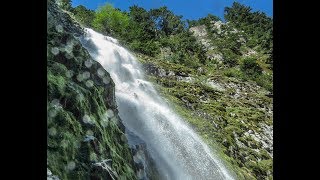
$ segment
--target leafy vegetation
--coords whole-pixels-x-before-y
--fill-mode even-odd
[[[114,8],[111,4],[107,4],[104,6],[102,6],[96,11],[95,16],[92,23],[93,27],[99,31],[113,35],[117,37],[123,35],[128,28],[129,26],[129,17],[127,14],[123,13],[119,10]]]
[[[87,27],[92,27],[92,23],[94,19],[95,15],[95,12],[91,10],[85,8],[84,6],[80,5],[72,9],[71,10],[71,11],[74,15],[75,17],[78,21],[80,23]]]
[[[259,65],[254,58],[250,57],[248,59],[248,57],[244,59],[243,58],[242,64],[240,66],[241,70],[247,75],[254,77],[256,77],[262,74],[262,69]]]
[[[236,29],[245,31],[248,37],[248,41],[247,45],[251,48],[256,46],[260,46],[264,50],[270,55],[268,63],[272,63],[273,43],[273,23],[272,19],[262,12],[251,12],[252,9],[249,7],[241,4],[235,1],[231,7],[226,7],[224,16],[227,21],[232,23]]]
[[[220,21],[222,20],[218,17],[211,14],[208,14],[206,17],[202,18],[201,18],[198,20],[187,20],[188,26],[191,27],[202,25],[210,26],[211,22],[214,21]]]

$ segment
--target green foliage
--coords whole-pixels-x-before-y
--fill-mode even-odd
[[[155,24],[151,18],[150,13],[144,9],[140,7],[136,6],[132,6],[131,8],[130,6],[129,17],[130,18],[129,25],[130,29],[127,29],[126,34],[123,38],[127,43],[128,41],[128,46],[133,50],[147,55],[154,56],[159,52],[159,46],[158,42],[154,39],[156,38]]]
[[[234,22],[236,24],[240,24],[244,22],[249,18],[250,12],[252,10],[251,8],[241,4],[237,2],[234,2],[232,5],[232,7],[226,7],[224,11],[225,11],[224,18],[228,21]]]
[[[242,76],[242,72],[240,70],[233,68],[229,68],[227,69],[223,72],[225,76],[230,77],[241,78]]]
[[[223,62],[230,67],[233,67],[237,65],[238,64],[238,60],[239,56],[235,54],[232,50],[228,49],[224,49],[223,54],[224,60]]]
[[[91,10],[85,8],[84,6],[80,5],[76,7],[71,10],[71,11],[74,15],[74,16],[78,22],[79,22],[85,26],[88,27],[92,27],[92,23],[94,19],[95,15],[95,12]]]
[[[258,85],[267,89],[267,90],[272,92],[273,90],[273,80],[271,75],[263,74],[261,75],[260,75],[254,78],[254,79],[257,83]]]
[[[200,65],[199,63],[200,63],[204,64],[206,61],[205,52],[203,47],[196,41],[195,37],[192,36],[190,32],[185,31],[175,35],[166,38],[162,38],[160,42],[163,47],[169,47],[171,50],[173,54],[171,57],[171,61],[175,63],[180,63],[185,65],[189,67],[196,67]]]
[[[251,8],[241,4],[235,1],[231,7],[226,7],[224,16],[227,21],[232,23],[237,29],[242,30],[246,32],[249,38],[248,46],[252,48],[256,46],[259,46],[265,50],[271,55],[272,51],[273,41],[273,24],[272,19],[262,12],[251,12]]]
[[[128,38],[129,42],[131,40],[129,38],[131,38],[138,40],[151,40],[155,39],[156,35],[156,26],[154,22],[151,17],[150,13],[143,8],[141,7],[135,6],[133,6],[128,9],[130,9],[129,13],[130,19],[130,37],[129,36]]]
[[[162,7],[148,11],[143,8],[136,6],[129,7],[129,13],[126,13],[114,8],[111,4],[106,4],[101,7],[94,13],[82,6],[75,7],[72,11],[77,20],[86,26],[90,27],[91,26],[95,29],[103,33],[110,34],[120,39],[120,42],[124,42],[131,50],[155,57],[160,51],[160,47],[170,47],[173,54],[170,58],[171,61],[177,63],[181,63],[190,67],[198,67],[199,63],[206,64],[206,58],[204,49],[188,31],[185,27],[183,21],[181,20],[182,16],[177,16],[165,7]],[[216,19],[216,17],[212,15],[208,15],[203,21],[204,22],[214,19]]]
[[[117,37],[118,37],[124,34],[129,27],[129,16],[126,14],[117,9],[115,9],[112,5],[107,3],[103,6],[99,7],[95,14],[95,17],[92,24],[94,28],[95,28],[99,31],[113,35]]]
[[[172,35],[177,34],[183,31],[184,27],[184,25],[181,20],[182,16],[177,16],[171,11],[167,9],[168,8],[164,6],[157,9],[151,9],[150,12],[151,17],[156,24],[157,32],[157,36],[159,37]]]
[[[199,20],[187,20],[188,26],[191,27],[202,25],[207,25],[205,26],[209,27],[212,21],[220,21],[222,20],[218,17],[214,15],[210,14],[209,13],[206,17],[198,19]]]
[[[247,75],[253,77],[257,77],[257,76],[262,74],[262,69],[256,61],[256,59],[251,57],[248,57],[243,59],[241,65],[240,64],[240,69]]]
[[[129,43],[129,47],[134,50],[136,51],[150,56],[154,56],[159,53],[159,48],[160,50],[159,43],[156,41],[151,41],[153,40],[145,41],[141,41],[134,39],[133,41]]]

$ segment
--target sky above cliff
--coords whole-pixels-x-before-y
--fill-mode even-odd
[[[108,2],[112,4],[113,6],[122,10],[128,11],[129,7],[133,5],[137,5],[146,9],[157,8],[162,6],[166,6],[177,15],[182,15],[184,19],[188,19],[193,20],[198,19],[205,16],[210,13],[219,17],[223,20],[223,13],[226,6],[230,7],[235,0],[72,0],[72,6],[74,7],[80,5],[82,5],[89,9],[95,10],[98,7]],[[260,11],[265,12],[268,16],[273,17],[273,0],[236,0],[236,2],[249,6],[255,11]]]

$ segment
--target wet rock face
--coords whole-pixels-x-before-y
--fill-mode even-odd
[[[95,167],[94,163],[101,162],[107,159],[110,159],[110,167],[116,178],[121,179],[136,179],[136,174],[131,152],[127,144],[126,138],[124,134],[124,127],[118,114],[114,91],[115,91],[114,83],[109,74],[99,63],[93,60],[87,51],[80,43],[79,38],[82,35],[83,31],[77,23],[73,22],[69,15],[59,9],[52,1],[48,1],[47,59],[47,87],[48,91],[47,96],[47,108],[48,112],[47,123],[48,132],[47,137],[48,141],[47,150],[48,163],[47,164],[47,179],[111,179],[109,172],[103,169]]]

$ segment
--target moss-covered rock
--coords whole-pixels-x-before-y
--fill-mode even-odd
[[[48,1],[48,8],[47,62],[47,75],[48,79],[47,84],[48,89],[47,98],[47,108],[48,112],[47,123],[48,131],[47,136],[48,142],[47,149],[48,173],[53,174],[61,179],[111,179],[112,176],[118,179],[137,179],[135,174],[136,169],[132,157],[132,153],[128,146],[126,138],[124,134],[124,128],[119,117],[115,101],[114,88],[114,84],[108,73],[103,68],[100,64],[92,59],[86,49],[82,47],[77,37],[81,36],[82,30],[66,13],[59,9],[53,1]],[[108,159],[108,164],[109,170],[99,165],[99,163]]]

